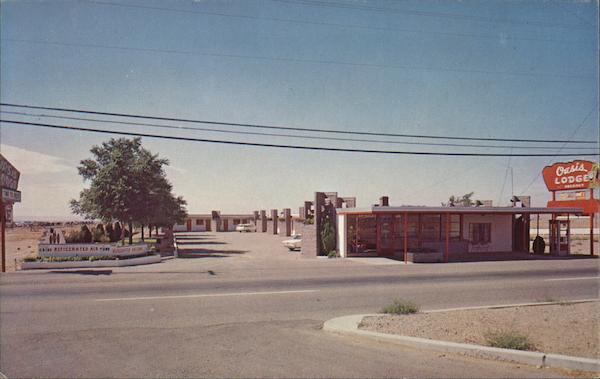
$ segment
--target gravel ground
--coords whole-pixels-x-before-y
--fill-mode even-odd
[[[484,335],[489,332],[513,330],[526,335],[535,346],[536,351],[600,359],[599,340],[600,302],[561,305],[548,305],[478,310],[465,310],[434,313],[420,313],[409,315],[384,315],[373,317],[366,317],[361,323],[360,328],[372,331],[463,343],[487,345]]]
[[[38,245],[38,241],[43,232],[43,228],[39,227],[32,228],[26,227],[21,227],[17,228],[6,228],[6,271],[16,271],[16,268],[25,257],[32,255],[37,255]]]

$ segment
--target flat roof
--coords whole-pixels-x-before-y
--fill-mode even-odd
[[[340,208],[336,209],[338,214],[344,214],[395,213],[441,213],[464,214],[556,214],[583,214],[583,208],[568,207],[560,208],[534,207],[444,207],[412,206],[370,206],[372,207],[348,208]]]
[[[249,217],[252,218],[255,216],[252,214],[220,214],[220,217],[222,218],[226,217],[229,218],[236,217],[245,218]],[[187,218],[212,218],[212,214],[189,214],[188,213]]]

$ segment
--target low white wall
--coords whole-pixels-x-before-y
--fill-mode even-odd
[[[494,252],[512,252],[512,215],[495,214],[491,215],[465,214],[463,217],[463,238],[469,240],[469,224],[474,223],[491,223],[491,242],[486,247],[487,251]]]
[[[22,270],[37,269],[48,269],[71,268],[83,268],[106,267],[115,267],[132,266],[157,263],[161,263],[161,256],[157,254],[143,257],[119,260],[79,261],[55,262],[23,262],[21,268]]]
[[[173,226],[173,231],[176,232],[183,232],[187,231],[187,227],[186,224],[177,224]]]
[[[38,245],[38,255],[41,257],[79,257],[102,256],[116,256],[125,257],[135,255],[142,254],[148,251],[148,244],[139,244],[128,246],[118,246],[113,244],[99,243],[94,243],[92,244],[42,244]]]

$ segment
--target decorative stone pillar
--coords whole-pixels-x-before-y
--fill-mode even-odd
[[[261,232],[265,233],[267,230],[267,221],[266,210],[262,210],[260,211],[261,227]]]
[[[278,234],[278,213],[277,209],[272,209],[271,211],[271,215],[273,226],[273,234],[276,235]]]
[[[291,236],[292,224],[291,210],[290,208],[286,208],[282,211],[284,211],[285,227],[285,235],[287,236]]]

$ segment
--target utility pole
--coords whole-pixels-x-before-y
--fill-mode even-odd
[[[0,232],[2,240],[1,245],[1,272],[6,272],[6,268],[5,243],[6,245],[5,236],[6,212],[4,202],[2,198],[2,191],[0,191],[0,221],[1,227],[0,225],[1,232]]]
[[[513,172],[513,168],[512,166],[510,167],[511,173],[511,198],[514,197],[514,181]]]

